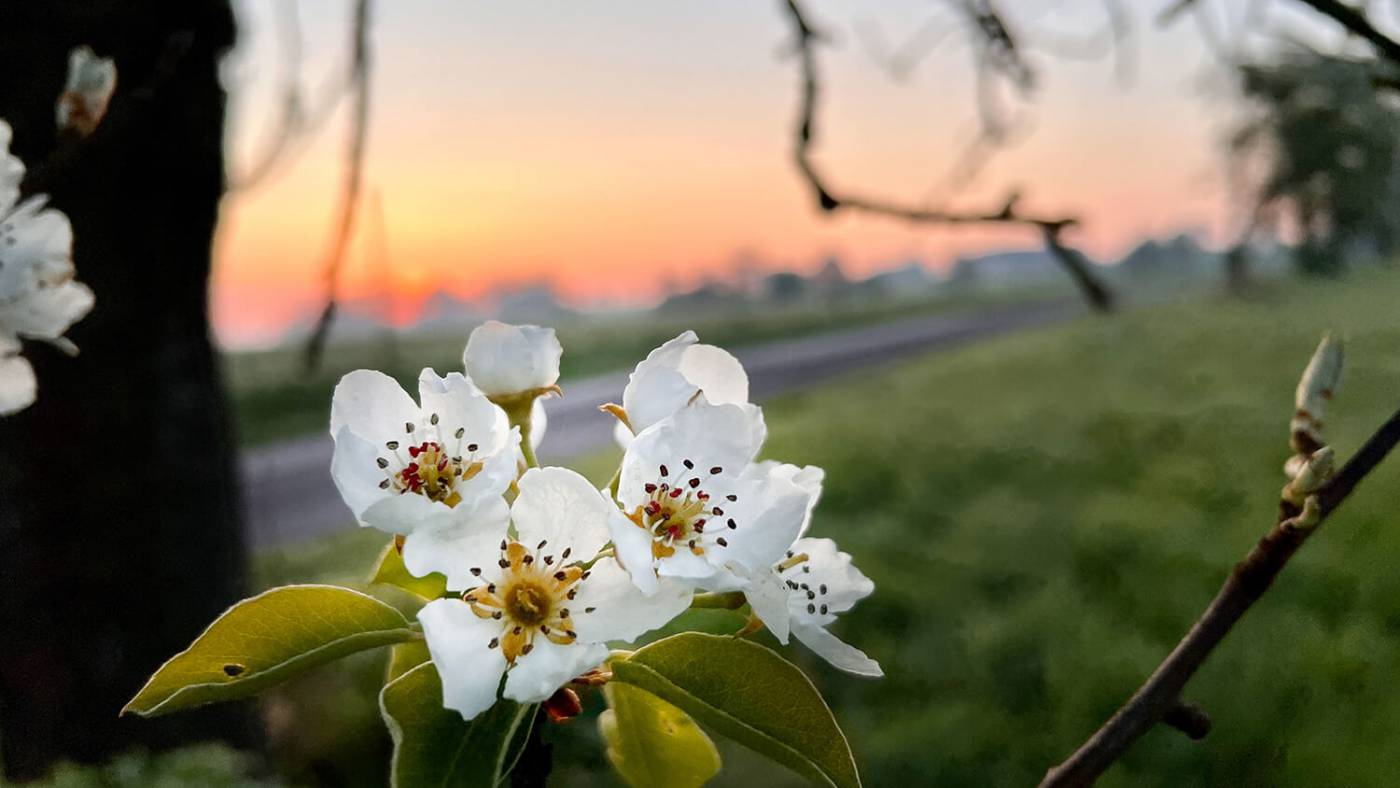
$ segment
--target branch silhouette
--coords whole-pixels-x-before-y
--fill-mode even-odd
[[[1093,274],[1086,257],[1062,243],[1061,232],[1080,223],[1074,216],[1047,216],[1025,213],[1019,209],[1019,194],[1013,192],[997,210],[958,212],[903,204],[869,196],[837,193],[820,172],[812,158],[812,148],[817,135],[816,117],[821,88],[817,65],[816,48],[823,36],[810,22],[799,0],[782,0],[794,33],[796,53],[801,67],[800,104],[795,132],[794,163],[810,187],[821,211],[832,212],[843,209],[898,219],[918,224],[941,225],[998,224],[1025,226],[1039,231],[1048,250],[1072,277],[1091,306],[1100,311],[1111,311],[1114,302],[1113,293]],[[996,19],[995,25],[989,21],[983,25],[989,31],[994,31],[999,53],[1014,53],[1015,49],[1007,29],[986,2],[976,6],[986,19]]]

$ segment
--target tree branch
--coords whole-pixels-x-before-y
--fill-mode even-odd
[[[1093,276],[1083,256],[1065,247],[1059,240],[1060,232],[1079,223],[1075,217],[1049,217],[1022,213],[1017,208],[1018,196],[1013,193],[999,210],[980,212],[958,212],[903,205],[882,199],[856,195],[837,194],[818,170],[812,158],[812,149],[816,136],[816,110],[821,91],[815,49],[822,36],[810,23],[798,0],[782,0],[794,32],[796,52],[801,68],[801,87],[798,120],[795,129],[794,163],[810,187],[822,211],[833,212],[841,208],[923,224],[963,225],[972,224],[1003,224],[1030,227],[1040,231],[1050,252],[1070,273],[1092,306],[1105,312],[1113,306],[1111,292]]]
[[[1386,59],[1400,66],[1400,43],[1379,31],[1370,21],[1363,11],[1336,0],[1298,0],[1303,4],[1337,22],[1351,33],[1367,41]]]
[[[337,309],[338,279],[356,219],[363,177],[363,166],[368,128],[370,52],[369,46],[370,0],[357,0],[353,28],[353,54],[350,70],[350,82],[353,87],[353,104],[349,146],[346,153],[345,178],[336,230],[325,264],[326,303],[305,347],[303,360],[306,371],[314,371],[319,365]]]
[[[1044,788],[1090,785],[1135,742],[1160,721],[1181,728],[1180,691],[1237,622],[1266,591],[1296,551],[1332,512],[1336,511],[1364,478],[1400,443],[1400,410],[1382,425],[1340,471],[1316,492],[1318,522],[1310,527],[1299,527],[1294,520],[1303,510],[1287,501],[1281,502],[1277,522],[1241,562],[1236,565],[1209,606],[1176,647],[1131,698],[1063,763],[1050,770],[1040,785]]]

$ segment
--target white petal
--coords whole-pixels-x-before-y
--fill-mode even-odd
[[[507,395],[551,386],[557,383],[562,349],[553,329],[530,325],[515,326],[489,320],[472,331],[464,352],[464,367],[475,384],[488,395]]]
[[[454,517],[452,508],[441,502],[434,501],[422,495],[407,493],[403,494],[391,493],[371,503],[359,516],[360,524],[395,534],[409,534],[420,528],[440,526]]]
[[[820,500],[825,473],[822,468],[815,466],[799,466],[781,463],[771,460],[766,460],[755,464],[754,472],[770,474],[787,479],[810,495],[807,510],[799,535],[805,534],[810,527],[813,511]]]
[[[533,646],[529,654],[518,657],[514,666],[509,670],[503,696],[522,703],[538,703],[547,699],[573,678],[599,665],[609,656],[607,647],[599,643],[585,643],[580,641],[567,645],[556,644],[537,634],[532,642]]]
[[[708,401],[715,404],[746,404],[748,399],[748,378],[738,360],[725,350],[711,345],[702,345],[693,331],[687,331],[655,349],[635,368],[623,393],[623,404],[635,431],[639,432],[687,406],[698,392],[703,392]]]
[[[501,649],[488,647],[491,640],[500,636],[503,628],[499,621],[477,617],[466,603],[454,598],[431,601],[421,609],[418,614],[432,659],[442,680],[444,707],[458,711],[466,719],[471,719],[495,703],[500,679],[507,665]]]
[[[356,434],[347,426],[343,426],[334,435],[335,446],[331,464],[331,476],[344,501],[361,525],[366,525],[362,515],[375,503],[398,494],[392,491],[383,489],[379,486],[387,477],[386,471],[378,467],[379,449],[373,444]],[[391,529],[389,533],[401,533]]]
[[[737,358],[724,349],[712,345],[696,344],[687,348],[681,357],[680,372],[693,384],[703,391],[707,399],[714,404],[744,404],[748,402],[749,392],[748,376]]]
[[[806,583],[813,590],[825,589],[813,603],[827,606],[827,613],[809,613],[806,608],[809,601],[804,594],[794,594],[791,607],[794,618],[822,627],[835,619],[836,614],[850,610],[856,603],[874,591],[874,583],[854,566],[850,555],[839,551],[835,542],[824,538],[804,538],[796,541],[789,550],[795,554],[807,554],[809,561],[784,571],[783,576],[794,581]]]
[[[511,508],[511,516],[522,544],[532,549],[541,541],[548,541],[547,552],[558,556],[566,548],[572,549],[572,560],[585,561],[590,559],[611,539],[610,518],[617,510],[616,506],[580,474],[565,468],[548,467],[530,469],[518,480],[519,493]]]
[[[776,469],[756,466],[743,474],[737,489],[738,500],[725,506],[725,513],[736,522],[737,528],[726,532],[727,548],[707,542],[707,557],[721,565],[731,561],[739,563],[752,572],[770,567],[783,557],[784,553],[797,538],[807,516],[813,491],[798,486],[784,473]]]
[[[438,415],[437,433],[446,446],[456,451],[459,442],[462,447],[475,442],[483,453],[494,453],[505,446],[509,423],[504,412],[494,404],[466,378],[460,373],[453,372],[444,377],[438,376],[433,369],[426,368],[419,375],[419,395],[422,415],[431,424],[431,415]],[[455,437],[457,429],[463,430],[463,438],[459,440]]]
[[[688,330],[651,351],[646,358],[635,367],[623,392],[623,406],[628,412],[634,431],[638,432],[685,406],[699,388],[686,379],[679,369],[685,349],[699,342],[695,332]]]
[[[664,577],[679,578],[694,582],[705,581],[715,575],[717,570],[715,565],[705,557],[697,555],[690,551],[685,544],[677,544],[673,555],[660,559],[656,562],[658,575]]]
[[[789,637],[789,625],[790,621],[789,602],[790,592],[783,579],[770,568],[756,573],[748,579],[743,591],[754,613],[781,643],[787,644]]]
[[[37,392],[37,381],[30,363],[23,357],[16,355],[0,357],[0,416],[7,416],[18,412],[26,408],[35,400]]]
[[[754,433],[752,416],[742,407],[734,405],[711,405],[702,397],[695,403],[642,431],[629,446],[624,456],[618,499],[629,512],[649,498],[644,488],[646,484],[659,481],[659,468],[664,465],[677,477],[685,472],[683,460],[692,460],[696,469],[723,468],[723,472],[708,483],[706,489],[714,495],[722,495],[733,476],[747,466],[761,446],[760,436]]]
[[[7,328],[27,337],[52,341],[59,340],[64,332],[73,324],[89,313],[94,304],[94,295],[87,286],[75,281],[69,281],[56,287],[45,287],[37,289],[7,310],[4,321]]]
[[[394,379],[380,372],[371,370],[358,370],[346,374],[337,385],[333,395],[330,427],[331,435],[336,435],[342,427],[348,427],[361,437],[381,448],[388,441],[399,441],[407,446],[412,440],[411,434],[406,431],[406,424],[412,424],[416,429],[421,419],[421,411],[411,398]]]
[[[435,572],[446,575],[449,590],[467,590],[483,582],[470,573],[473,567],[489,570],[497,569],[500,542],[507,534],[509,511],[504,499],[498,498],[483,500],[471,511],[458,512],[463,506],[454,509],[451,518],[432,521],[406,535],[403,547],[404,564],[410,573],[419,577]]]
[[[579,583],[577,595],[571,607],[572,618],[580,640],[593,642],[630,641],[669,622],[688,608],[692,597],[692,590],[684,584],[672,581],[661,581],[655,594],[644,594],[635,586],[626,571],[612,557],[605,557],[591,566],[589,577]]]
[[[12,138],[12,130],[7,122],[0,120],[0,216],[4,216],[17,202],[19,195],[19,185],[23,178],[25,169],[21,160],[9,152],[9,145]]]
[[[652,593],[657,589],[658,583],[653,560],[653,550],[654,538],[648,530],[638,525],[619,511],[616,515],[611,515],[608,520],[615,553],[632,578],[635,585],[645,593]]]
[[[844,642],[823,628],[810,625],[794,623],[792,629],[794,636],[816,654],[838,669],[855,675],[869,677],[883,677],[883,672],[877,661],[870,658],[862,651]]]

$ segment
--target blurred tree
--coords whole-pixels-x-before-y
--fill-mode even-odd
[[[1253,109],[1229,141],[1234,154],[1248,161],[1242,169],[1259,173],[1254,188],[1260,217],[1268,224],[1285,220],[1301,235],[1295,258],[1300,272],[1326,276],[1339,273],[1348,257],[1371,256],[1386,258],[1396,253],[1400,230],[1398,159],[1400,148],[1400,112],[1374,89],[1371,68],[1361,63],[1294,49],[1270,63],[1242,65],[1239,69],[1242,93]]]
[[[157,748],[213,736],[246,745],[253,736],[247,707],[167,720],[118,719],[117,712],[155,667],[186,644],[242,591],[246,564],[225,398],[209,332],[207,297],[212,238],[223,188],[224,93],[219,81],[218,62],[235,37],[229,0],[10,0],[0,5],[0,115],[14,126],[14,152],[28,164],[25,193],[44,193],[73,220],[77,270],[98,296],[94,311],[68,334],[83,350],[78,358],[66,358],[45,345],[25,348],[40,378],[40,399],[30,410],[0,422],[0,628],[7,640],[0,654],[0,759],[9,778],[41,776],[57,758],[91,762],[138,744]],[[89,138],[61,136],[55,130],[55,103],[62,89],[70,49],[82,43],[117,61],[118,85],[106,118]]]

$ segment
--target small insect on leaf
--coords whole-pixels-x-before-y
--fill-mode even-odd
[[[224,673],[230,677],[236,677],[244,673],[246,669],[243,665],[235,663],[224,664],[223,669]]]

